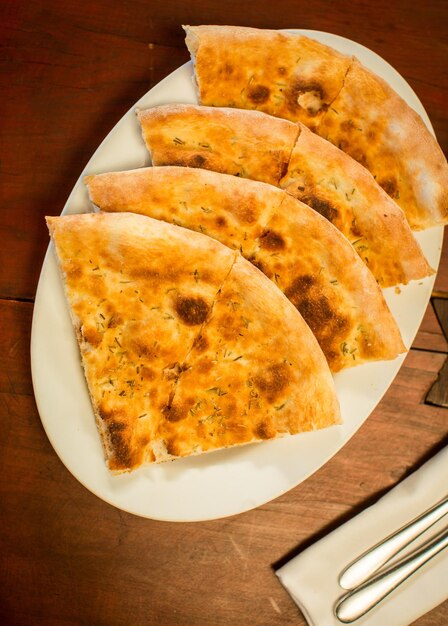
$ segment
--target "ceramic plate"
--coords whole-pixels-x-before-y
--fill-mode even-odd
[[[31,360],[34,389],[41,420],[55,450],[70,472],[89,490],[108,503],[139,516],[168,521],[198,521],[237,514],[268,502],[299,484],[323,465],[345,444],[368,417],[394,379],[404,359],[404,355],[392,361],[362,365],[334,375],[344,421],[343,425],[320,431],[216,452],[206,455],[143,468],[130,474],[113,476],[107,470],[80,362],[79,352],[69,315],[52,247],[50,245],[43,264],[35,302],[31,344]],[[116,170],[132,169],[150,164],[135,115],[135,106],[143,108],[172,102],[197,103],[192,81],[193,65],[189,62],[175,71],[152,89],[124,116],[98,148],[77,182],[63,210],[63,214],[85,212],[92,210],[82,180],[84,175]],[[314,38],[346,54],[354,54],[368,67],[384,78],[421,116],[432,132],[432,127],[420,101],[405,80],[386,62],[367,48],[345,38],[316,31],[294,31]],[[393,288],[384,291],[386,299],[399,325],[406,346],[410,347],[426,309],[434,281],[431,277],[400,288],[400,294]],[[434,268],[438,268],[443,236],[443,228],[433,228],[416,235],[429,262]]]

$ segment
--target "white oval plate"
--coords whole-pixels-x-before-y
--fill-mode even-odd
[[[52,248],[50,245],[43,264],[35,302],[31,343],[31,365],[36,401],[44,428],[55,450],[70,472],[89,490],[108,503],[139,516],[168,521],[195,521],[213,519],[246,511],[272,500],[299,484],[323,465],[349,440],[370,414],[392,382],[404,359],[404,355],[393,361],[367,364],[336,374],[335,381],[344,421],[342,426],[268,442],[260,443],[144,468],[127,475],[112,476],[107,469],[80,362],[79,353]],[[192,64],[188,63],[175,71],[152,89],[124,116],[98,148],[77,182],[63,210],[63,214],[90,211],[90,205],[82,179],[87,174],[134,168],[150,164],[134,112],[135,106],[148,107],[171,102],[197,103],[192,81]],[[363,46],[342,37],[317,31],[296,30],[348,54],[354,54],[368,67],[384,78],[422,117],[433,133],[431,124],[418,98],[402,77],[380,57]],[[426,309],[434,281],[433,276],[401,288],[400,295],[393,289],[385,290],[386,299],[400,327],[405,345],[410,347]],[[429,262],[434,268],[438,267],[443,237],[443,227],[418,233],[417,237]]]

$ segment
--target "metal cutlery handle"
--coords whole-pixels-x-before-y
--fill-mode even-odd
[[[416,571],[448,545],[448,529],[434,539],[412,554],[352,591],[342,598],[335,610],[336,617],[343,623],[350,623],[361,617],[375,606]]]
[[[448,497],[443,500],[384,540],[365,553],[346,568],[342,573],[339,579],[340,586],[345,589],[353,589],[361,584],[390,559],[407,545],[448,513]]]

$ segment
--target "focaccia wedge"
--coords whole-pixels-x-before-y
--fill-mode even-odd
[[[434,226],[448,223],[448,167],[445,155],[419,115],[381,78],[354,60],[345,78],[343,88],[322,119],[317,132],[322,137],[333,143],[366,167],[374,176],[379,185],[403,208],[409,223],[414,230],[421,230]]]
[[[182,104],[160,106],[137,112],[144,140],[150,152],[153,165],[178,165],[203,168],[269,183],[281,187],[319,212],[336,226],[350,241],[382,287],[404,284],[431,275],[433,271],[426,261],[401,209],[382,189],[367,170],[348,155],[314,133],[301,123],[294,123],[256,111]]]
[[[345,76],[352,62],[352,58],[342,54],[310,38],[279,31],[235,26],[200,25],[183,27],[186,33],[186,43],[194,64],[195,78],[200,104],[245,109],[255,109],[293,121],[299,120],[314,130],[318,127],[320,120],[343,87]]]
[[[320,375],[315,375],[316,365],[313,360],[299,355],[298,350],[311,350],[311,356],[317,351],[315,345],[297,322],[298,313],[288,300],[276,289],[273,298],[273,286],[259,270],[238,255],[235,262],[214,303],[209,320],[201,330],[188,357],[188,366],[178,380],[172,401],[166,415],[167,419],[160,422],[159,435],[167,444],[167,451],[170,455],[183,456],[194,452],[194,446],[199,444],[202,451],[215,449],[217,445],[231,446],[239,443],[276,438],[280,434],[320,429],[335,423],[338,415],[336,400],[329,392],[331,385],[327,371],[319,361]]]
[[[332,377],[324,356],[312,333],[298,312],[287,299],[263,274],[234,251],[205,235],[136,214],[91,213],[47,218],[80,348],[82,362],[98,429],[103,443],[108,466],[112,472],[132,471],[142,465],[333,425],[340,422],[340,412]],[[211,399],[226,395],[226,407],[217,405],[212,418],[199,412],[195,399]],[[243,387],[256,399],[250,406],[237,395]],[[188,395],[184,402],[184,377],[191,371],[199,372],[195,382],[189,374]],[[204,365],[204,354],[213,357]]]
[[[381,290],[370,271],[344,236],[327,220],[311,208],[280,189],[265,183],[200,169],[173,166],[145,168],[124,172],[115,172],[86,177],[86,182],[92,202],[104,212],[132,211],[204,233],[237,250],[258,267],[283,291],[298,309],[314,333],[333,371],[374,360],[392,359],[405,350],[398,327],[386,304]]]
[[[226,108],[204,107],[186,104],[169,104],[146,109],[138,109],[137,114],[141,127],[144,140],[152,156],[153,165],[175,165],[203,168],[261,181],[278,186],[279,181],[285,174],[292,151],[300,131],[297,125],[256,111],[248,111]]]
[[[334,49],[306,37],[290,33],[241,27],[205,26],[186,26],[186,43],[192,57],[200,104],[258,110],[294,121],[300,121],[316,133],[332,142],[370,170],[379,184],[400,205],[413,229],[423,229],[448,223],[448,165],[442,150],[422,119],[384,80],[366,68],[355,58],[342,55]]]

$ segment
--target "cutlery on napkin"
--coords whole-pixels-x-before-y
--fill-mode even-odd
[[[448,484],[448,445],[429,461],[391,490],[376,503],[298,555],[277,571],[277,576],[296,602],[310,625],[315,626],[336,626],[341,624],[334,612],[339,601],[346,593],[339,583],[341,573],[359,556],[432,506],[446,495]],[[390,626],[406,626],[448,598],[448,551],[441,552],[404,582],[376,606],[354,623],[360,626],[384,624]],[[412,542],[413,550],[446,526],[446,520],[441,519],[419,540]],[[399,556],[405,556],[404,551]]]

